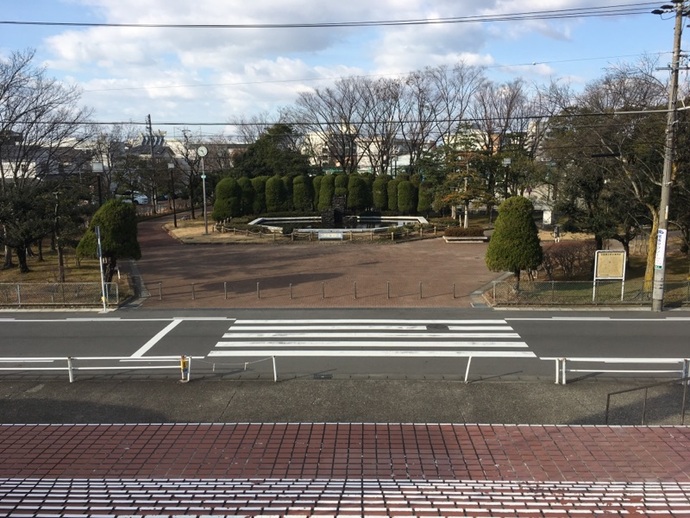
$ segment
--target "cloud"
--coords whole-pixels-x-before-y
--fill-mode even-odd
[[[336,78],[354,74],[373,75],[402,74],[429,66],[462,62],[479,65],[496,65],[498,52],[504,52],[521,39],[536,33],[551,41],[569,41],[574,23],[534,21],[486,24],[469,23],[359,28],[304,28],[280,29],[252,28],[224,29],[101,27],[72,28],[45,39],[43,47],[50,72],[67,74],[85,88],[84,101],[95,108],[99,120],[123,120],[123,116],[142,118],[149,112],[156,119],[225,121],[231,118],[269,112],[293,102],[299,91],[332,83]],[[346,2],[322,2],[298,0],[263,0],[259,1],[219,0],[68,0],[84,8],[84,20],[115,24],[274,24],[442,18],[587,6],[587,0],[516,1],[500,0],[378,0],[350,0]],[[503,72],[547,76],[555,70],[546,64]],[[513,64],[533,60],[522,57]]]

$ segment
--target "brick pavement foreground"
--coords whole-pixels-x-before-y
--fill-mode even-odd
[[[274,516],[586,516],[594,515],[677,516],[690,514],[690,429],[683,427],[517,426],[496,425],[324,423],[68,425],[0,425],[0,512],[5,516],[225,515]]]

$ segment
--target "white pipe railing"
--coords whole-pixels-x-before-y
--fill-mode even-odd
[[[18,357],[10,357],[0,358],[0,371],[67,371],[70,383],[74,382],[74,371],[142,370],[166,370],[175,369],[180,371],[180,381],[189,381],[191,372],[191,356],[182,355],[180,356],[157,356],[137,358],[112,356],[90,357],[30,357],[26,358]],[[135,365],[138,363],[154,363],[158,365]],[[35,366],[38,364],[55,364],[46,366]],[[118,362],[122,365],[115,365],[111,362]],[[105,366],[98,362],[106,362]],[[90,362],[85,365],[81,362]],[[13,366],[4,366],[9,363]]]
[[[690,359],[685,358],[616,358],[608,357],[604,358],[590,357],[541,357],[542,360],[555,361],[556,370],[555,375],[555,384],[560,384],[565,385],[567,381],[566,373],[588,373],[653,374],[675,374],[681,379],[688,377]],[[670,365],[679,364],[681,368],[675,369],[660,369],[638,368],[634,369],[612,368],[568,368],[567,363],[587,363],[610,364],[634,364],[643,366],[648,365]]]

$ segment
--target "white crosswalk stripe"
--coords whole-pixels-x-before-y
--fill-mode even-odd
[[[505,320],[497,319],[469,320],[415,320],[359,319],[261,320],[237,319],[210,353],[210,357],[322,356],[365,357],[401,356],[416,357],[428,356],[451,357],[483,356],[492,357],[535,357],[526,344]]]

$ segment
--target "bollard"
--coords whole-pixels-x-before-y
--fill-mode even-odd
[[[456,293],[456,285],[454,282],[452,287],[453,289],[453,299],[456,299],[457,298]]]
[[[356,300],[357,298],[357,285],[356,281],[354,281],[353,286],[354,299]]]
[[[325,282],[322,282],[322,299],[325,299]]]
[[[181,355],[180,360],[180,367],[181,377],[180,382],[184,383],[188,382],[190,378],[190,360],[192,359],[185,355]]]
[[[195,283],[191,283],[192,296],[192,300],[195,300]]]
[[[423,298],[422,287],[422,282],[419,282],[419,299],[421,299]]]
[[[386,282],[387,294],[387,299],[390,299],[390,281],[388,281]]]
[[[226,301],[228,298],[227,281],[226,281],[222,284],[224,284],[224,297]]]
[[[162,300],[162,282],[159,282],[158,285],[159,296],[159,300]]]
[[[257,282],[256,285],[256,291],[257,299],[259,299],[261,298],[260,293],[260,282]]]
[[[72,357],[67,357],[68,375],[70,384],[74,382],[73,366]]]
[[[293,294],[292,283],[290,283],[289,286],[289,290],[290,300],[294,299],[293,298]]]

